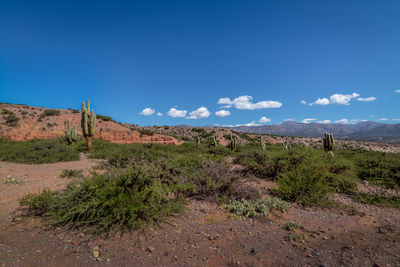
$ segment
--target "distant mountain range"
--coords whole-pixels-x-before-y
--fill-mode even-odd
[[[367,121],[356,124],[332,124],[310,123],[301,123],[289,121],[283,123],[274,125],[252,126],[245,126],[229,127],[232,129],[241,132],[287,136],[316,137],[320,137],[326,132],[331,133],[335,136],[344,139],[350,139],[387,142],[400,143],[400,124],[387,124]]]

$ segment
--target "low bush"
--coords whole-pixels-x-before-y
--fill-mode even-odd
[[[302,229],[303,231],[304,227],[302,224],[296,222],[290,221],[288,222],[287,222],[282,225],[282,229],[289,231],[294,231],[296,229]]]
[[[291,206],[290,204],[278,198],[265,198],[267,199],[248,200],[244,199],[238,200],[233,200],[229,203],[228,208],[229,211],[236,216],[243,216],[253,218],[263,216],[267,216],[272,209],[278,210],[282,212],[287,211]]]
[[[44,118],[50,116],[60,116],[60,112],[59,110],[47,109],[49,110],[44,110],[42,114],[40,116],[38,120],[40,120],[40,121]]]
[[[78,227],[91,232],[99,233],[103,232],[107,233],[138,229],[149,223],[156,223],[161,221],[167,216],[183,211],[183,206],[185,202],[180,193],[181,186],[171,186],[161,180],[154,177],[151,168],[144,166],[136,169],[119,170],[106,174],[93,174],[93,176],[80,181],[71,182],[65,191],[56,194],[46,190],[39,194],[30,194],[21,200],[20,204],[33,214],[47,217],[54,225],[68,225],[72,227]]]
[[[388,197],[376,195],[371,195],[363,193],[359,193],[355,195],[356,200],[357,200],[363,203],[368,204],[379,206],[387,207],[400,208],[400,197]]]
[[[20,206],[23,207],[27,208],[28,212],[37,216],[42,215],[48,215],[54,210],[54,206],[56,201],[55,194],[49,190],[48,189],[44,189],[40,194],[29,194],[23,197],[20,201]]]
[[[109,116],[99,115],[96,114],[96,118],[104,121],[110,121],[114,122],[114,119],[113,121],[112,117]]]
[[[83,176],[83,170],[67,169],[63,169],[59,176],[61,178],[82,178]]]
[[[362,180],[366,180],[376,184],[390,188],[400,190],[400,154],[388,153],[366,152],[363,156],[358,163],[358,177]]]

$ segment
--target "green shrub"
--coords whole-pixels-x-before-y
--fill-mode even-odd
[[[4,117],[5,120],[5,124],[10,127],[16,127],[18,125],[18,121],[21,119],[19,118],[13,113]]]
[[[96,118],[99,119],[103,120],[104,121],[110,121],[114,122],[114,119],[113,121],[112,117],[109,116],[99,115],[96,114]]]
[[[154,177],[151,168],[144,166],[136,169],[119,170],[106,174],[95,174],[91,177],[80,181],[71,182],[65,191],[56,194],[46,191],[40,194],[32,194],[25,197],[21,200],[21,206],[27,207],[33,214],[47,216],[55,225],[68,225],[72,227],[79,227],[92,232],[114,232],[139,229],[148,223],[156,223],[161,221],[167,216],[183,211],[184,200],[179,193],[180,186],[173,187]],[[174,197],[170,193],[175,193]]]
[[[228,210],[233,214],[237,216],[243,216],[252,218],[257,217],[264,216],[268,216],[271,209],[275,209],[283,212],[288,210],[291,206],[290,204],[278,198],[265,198],[267,199],[249,200],[244,199],[238,200],[232,200],[228,206]]]
[[[21,184],[22,182],[22,181],[14,177],[9,177],[2,181],[5,184]]]
[[[6,115],[12,115],[15,113],[11,111],[10,110],[6,109],[3,108],[1,112],[1,114]]]
[[[292,231],[296,229],[304,229],[304,226],[301,224],[296,222],[290,221],[288,222],[287,222],[282,225],[282,229],[289,231]]]
[[[37,216],[42,215],[46,215],[53,211],[56,200],[54,193],[47,189],[44,189],[41,193],[37,194],[29,194],[23,197],[20,201],[20,206],[23,207],[27,208],[28,212]]]
[[[362,180],[366,180],[382,186],[394,189],[400,189],[400,154],[386,153],[368,152],[359,160],[358,167],[358,177]]]
[[[44,118],[50,116],[60,116],[60,112],[59,110],[47,109],[49,110],[44,110],[44,112],[40,115],[39,119],[40,121]]]
[[[358,193],[357,195],[356,193],[356,199],[361,202],[366,204],[370,204],[380,206],[387,207],[400,208],[400,197],[388,197],[376,195],[371,195],[362,193]]]
[[[154,134],[154,132],[148,129],[142,128],[141,128],[137,130],[140,134],[140,137],[148,135],[146,136],[153,136]]]
[[[83,170],[67,169],[63,169],[59,176],[61,178],[82,178],[83,176]]]

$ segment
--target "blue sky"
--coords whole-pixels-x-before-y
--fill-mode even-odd
[[[286,119],[316,121],[352,123],[364,120],[399,123],[400,79],[400,1],[319,1],[234,1],[189,1],[31,1],[5,0],[0,2],[0,101],[56,108],[79,108],[82,100],[90,99],[96,113],[110,116],[119,121],[142,125],[215,124],[223,125],[280,123]]]

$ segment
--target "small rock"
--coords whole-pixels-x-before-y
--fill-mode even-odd
[[[383,234],[387,234],[388,231],[384,228],[379,228],[378,231],[378,233]]]
[[[94,258],[98,258],[99,256],[99,251],[98,250],[94,250],[93,252],[93,256]]]
[[[321,239],[328,240],[328,237],[324,237]]]
[[[260,254],[260,250],[258,248],[254,248],[251,250],[251,254],[255,256],[259,255]]]
[[[149,247],[147,248],[150,253],[151,251],[151,253],[155,251],[155,248],[153,247]]]

